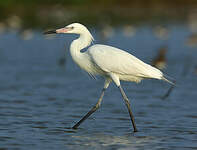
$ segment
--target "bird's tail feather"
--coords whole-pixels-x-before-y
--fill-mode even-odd
[[[167,75],[164,74],[162,77],[162,81],[163,80],[173,85],[174,87],[176,83],[176,81],[175,80]]]

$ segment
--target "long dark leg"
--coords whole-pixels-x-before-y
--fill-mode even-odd
[[[137,132],[136,124],[135,123],[134,116],[131,109],[129,100],[126,95],[122,87],[121,86],[120,84],[119,88],[123,98],[128,110],[130,117],[134,130],[134,132]]]
[[[171,86],[167,92],[165,92],[167,93],[160,98],[164,99],[167,98],[169,96],[176,85],[175,86],[176,82],[176,81],[172,79],[170,80],[166,79],[171,77],[168,77],[166,74],[162,79],[167,82],[171,84]]]
[[[171,85],[171,86],[167,92],[166,93],[166,94],[161,97],[163,100],[167,98],[171,93],[175,86],[173,85]]]
[[[98,101],[94,107],[84,116],[81,120],[72,127],[73,129],[77,129],[80,124],[84,121],[93,113],[100,107],[104,94],[104,93],[106,89],[105,86],[102,91],[101,95]]]

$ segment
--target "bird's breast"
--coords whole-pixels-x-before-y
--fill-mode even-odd
[[[100,76],[104,75],[104,73],[101,68],[94,63],[91,59],[89,55],[84,52],[84,53],[79,54],[74,56],[75,57],[72,57],[74,62],[83,70],[89,73],[89,74],[96,75],[102,75]]]

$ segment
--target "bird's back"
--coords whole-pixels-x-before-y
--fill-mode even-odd
[[[134,77],[139,78],[140,81],[142,77],[143,78],[152,78],[161,79],[161,78],[163,75],[161,71],[143,62],[134,56],[127,52],[117,48],[105,45],[96,44],[96,45],[91,46],[86,52],[94,63],[103,71],[107,73],[114,73],[120,76],[120,79],[124,76],[128,78],[131,77],[136,78]],[[127,81],[132,81],[132,79],[130,80]],[[136,80],[135,78],[134,81]]]

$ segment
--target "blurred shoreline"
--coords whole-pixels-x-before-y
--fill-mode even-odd
[[[126,24],[130,24],[137,25],[146,24],[151,25],[158,24],[165,25],[171,23],[185,23],[192,14],[197,12],[197,1],[192,0],[188,1],[184,0],[177,0],[173,1],[167,0],[152,0],[144,1],[146,0],[136,1],[138,0],[130,1],[126,0],[122,1],[118,0],[112,1],[101,1],[103,0],[97,2],[89,0],[86,0],[82,2],[77,0],[71,1],[53,0],[55,1],[45,0],[41,2],[37,0],[33,1],[29,1],[21,0],[16,2],[15,0],[10,0],[6,1],[0,1],[0,23],[9,26],[10,22],[15,22],[16,24],[20,24],[20,28],[24,29],[27,28],[32,28],[43,29],[50,26],[60,26],[74,22],[80,22],[86,24],[90,26],[95,26],[99,27],[108,24],[115,26]],[[17,20],[20,23],[16,23]]]

